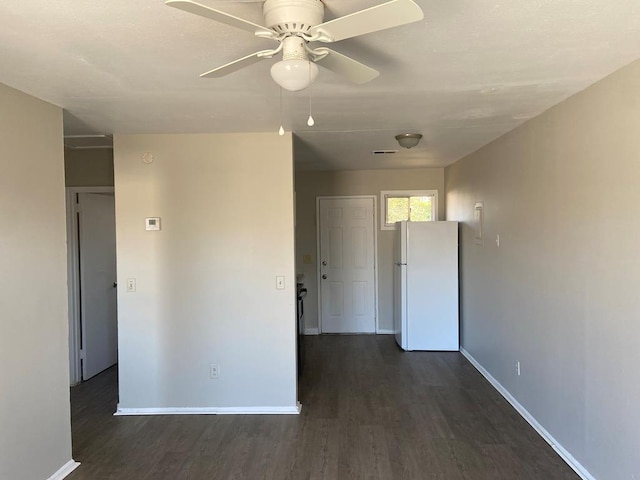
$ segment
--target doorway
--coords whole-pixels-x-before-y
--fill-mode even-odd
[[[376,203],[376,196],[353,196],[351,197],[318,197],[317,202],[319,329],[320,333],[377,333],[377,242],[375,225]]]
[[[114,187],[69,187],[67,192],[68,267],[69,287],[69,348],[71,385],[77,384],[94,376],[117,363],[117,307],[115,211]]]

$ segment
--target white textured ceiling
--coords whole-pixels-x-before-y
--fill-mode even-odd
[[[476,149],[574,93],[640,57],[640,0],[416,0],[425,13],[425,21],[336,43],[331,47],[381,71],[380,77],[366,85],[355,86],[325,69],[310,90],[282,95],[284,126],[296,134],[296,161],[299,169],[350,169],[443,166]],[[0,3],[0,82],[65,108],[65,134],[251,132],[276,132],[281,122],[279,89],[268,75],[272,59],[220,79],[199,79],[198,74],[255,51],[272,47],[273,43],[242,31],[165,6],[162,0],[6,0]],[[262,24],[261,3],[200,0],[204,3]],[[383,3],[379,0],[325,0],[328,19]],[[393,136],[407,131],[425,135],[419,147],[393,155],[371,156],[371,150],[398,148]],[[308,128],[309,94],[316,125]]]

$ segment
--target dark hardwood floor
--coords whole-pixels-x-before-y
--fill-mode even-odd
[[[313,480],[325,479],[560,480],[579,478],[459,353],[401,352],[391,336],[306,336],[306,363],[301,388],[302,414],[298,416],[165,416],[113,417],[117,401],[116,372],[114,368],[71,390],[72,408],[73,456],[82,464],[67,480],[137,479],[152,480],[268,479]]]

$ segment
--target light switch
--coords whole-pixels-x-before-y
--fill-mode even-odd
[[[276,289],[283,290],[281,289],[285,289],[285,277],[283,276],[277,276],[276,279]]]
[[[128,278],[127,281],[127,292],[135,292],[136,290],[136,279],[134,278]]]

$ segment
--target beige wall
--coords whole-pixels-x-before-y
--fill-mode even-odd
[[[441,167],[405,170],[375,170],[324,172],[297,172],[296,177],[296,268],[298,273],[304,274],[308,295],[305,301],[305,321],[307,329],[318,329],[317,267],[316,262],[317,241],[316,234],[316,196],[376,195],[378,208],[375,228],[378,236],[378,309],[380,330],[390,332],[393,327],[393,275],[392,260],[394,231],[380,230],[380,191],[385,190],[421,189],[438,190],[439,200],[439,218],[444,219],[445,204],[444,193],[444,171]],[[311,255],[312,264],[303,264],[304,255]]]
[[[0,372],[0,478],[15,480],[45,480],[71,460],[67,321],[66,251],[62,113],[61,109],[0,84],[0,217]]]
[[[216,135],[116,135],[115,140],[115,188],[117,232],[120,408],[205,408],[296,407],[296,345],[292,142],[290,133],[282,138],[276,134],[220,134]],[[144,218],[161,217],[161,232],[144,230]],[[221,373],[217,380],[210,379],[209,364],[219,364]],[[137,292],[126,293],[126,279],[137,278]],[[154,163],[146,164],[140,160],[145,151],[154,154]],[[276,279],[280,275],[285,276],[285,290],[276,290]]]
[[[640,324],[640,272],[638,207],[640,200],[640,63],[634,63],[564,102],[446,169],[447,219],[461,221],[461,272],[462,344],[559,442],[598,480],[640,478],[637,455],[640,444],[640,386],[638,379]],[[484,201],[486,238],[483,246],[474,245],[472,226],[474,202]],[[521,361],[521,377],[516,376],[515,361]],[[500,247],[495,241],[500,234]]]
[[[114,186],[113,160],[113,149],[72,149],[66,148],[64,152],[65,170],[65,182],[67,187],[78,186]]]

